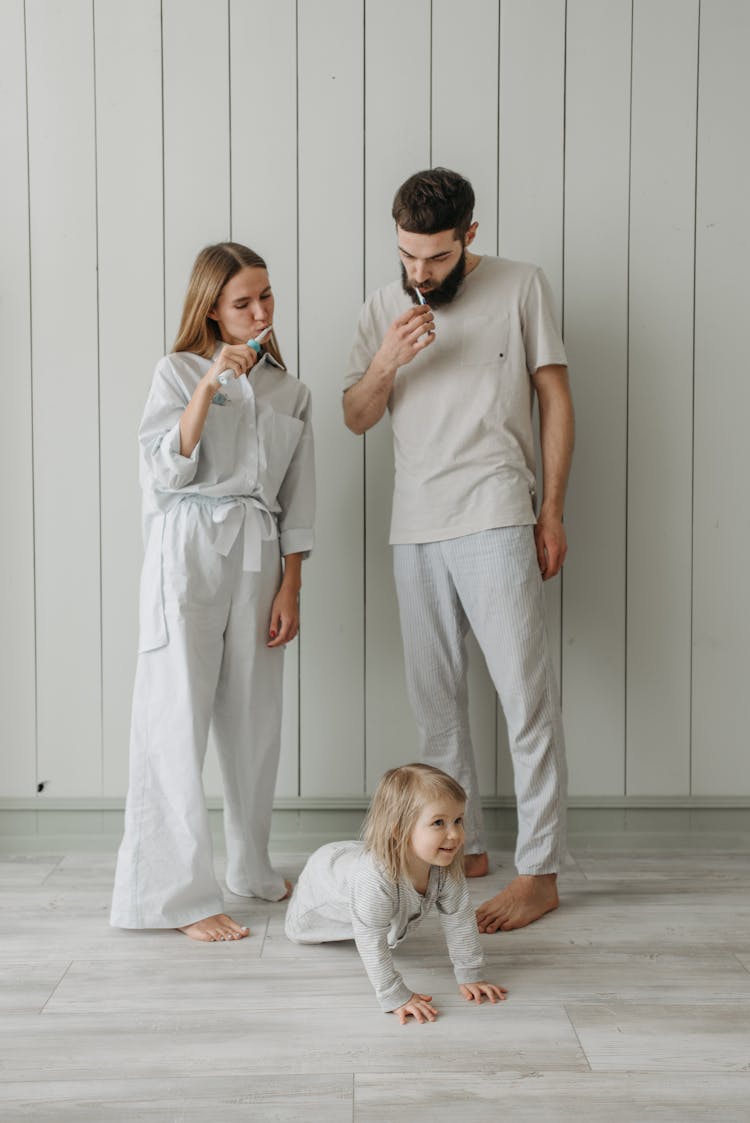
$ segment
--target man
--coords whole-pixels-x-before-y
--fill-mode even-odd
[[[554,318],[549,287],[540,268],[470,252],[477,231],[472,185],[457,173],[438,168],[415,174],[399,188],[393,203],[402,279],[374,292],[364,304],[350,360],[343,401],[346,425],[356,434],[365,433],[390,409],[396,467],[391,532],[408,689],[425,760],[454,776],[466,790],[466,876],[484,876],[489,870],[473,750],[469,734],[464,636],[470,626],[483,652],[506,717],[513,762],[518,813],[517,877],[476,912],[481,932],[520,928],[558,906],[557,875],[564,847],[566,772],[561,714],[545,629],[542,583],[559,573],[567,549],[561,515],[573,447],[573,415],[564,349]],[[536,519],[532,404],[534,391],[539,402],[543,492]]]

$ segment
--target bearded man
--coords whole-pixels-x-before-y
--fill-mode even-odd
[[[469,727],[465,635],[470,627],[483,653],[506,718],[513,764],[518,817],[517,877],[476,912],[480,932],[520,928],[558,906],[557,875],[563,857],[567,773],[559,695],[551,662],[545,622],[542,583],[559,573],[568,547],[561,517],[575,434],[565,351],[555,319],[549,285],[539,267],[471,252],[477,229],[472,185],[456,172],[439,167],[412,175],[396,192],[393,208],[402,278],[371,294],[362,310],[346,376],[343,403],[346,425],[361,435],[391,411],[396,473],[390,533],[409,696],[425,761],[451,774],[467,790],[465,862],[466,876],[484,876],[489,870],[475,762]],[[539,408],[543,487],[537,500],[532,412],[534,395]]]

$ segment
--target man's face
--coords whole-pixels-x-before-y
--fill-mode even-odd
[[[427,301],[433,306],[450,303],[457,293],[465,272],[465,245],[456,235],[456,230],[448,230],[430,234],[411,233],[397,226],[398,246],[402,269],[402,283],[405,291],[418,303],[414,290],[418,288]]]

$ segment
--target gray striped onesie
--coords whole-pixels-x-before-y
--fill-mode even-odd
[[[301,873],[288,907],[284,929],[288,938],[297,943],[316,943],[354,939],[359,953],[382,1009],[392,1011],[405,1004],[413,993],[393,964],[391,950],[435,907],[440,919],[458,984],[483,981],[485,974],[484,959],[474,913],[465,878],[454,879],[438,867],[431,867],[427,890],[422,896],[406,878],[394,884],[360,841],[330,842],[312,854]]]

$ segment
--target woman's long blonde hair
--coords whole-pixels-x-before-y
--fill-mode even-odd
[[[460,784],[440,769],[421,763],[412,763],[389,770],[381,779],[375,792],[363,826],[362,835],[366,849],[379,860],[391,880],[396,882],[406,873],[409,843],[419,815],[426,803],[447,797],[459,803],[466,804],[466,793]],[[461,878],[463,869],[463,847],[460,847],[446,871],[455,878]]]
[[[213,356],[219,336],[217,323],[209,315],[213,310],[226,283],[245,267],[268,269],[266,263],[257,253],[245,246],[234,242],[224,242],[205,247],[198,255],[193,267],[185,299],[180,326],[172,351],[177,352],[187,351],[209,358]],[[281,366],[286,370],[273,330],[264,342],[264,347]]]

